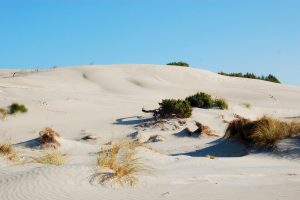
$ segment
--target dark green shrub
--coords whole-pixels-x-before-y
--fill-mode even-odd
[[[186,101],[188,101],[192,107],[205,108],[209,108],[213,107],[213,100],[211,96],[211,95],[201,92],[199,94],[199,92],[194,95],[190,96],[186,98]]]
[[[28,110],[25,105],[16,103],[14,103],[10,105],[9,108],[9,114],[14,114],[18,112],[25,113],[28,111]]]
[[[276,83],[281,83],[274,75],[270,74],[269,75],[265,77],[266,76],[256,76],[255,74],[247,72],[246,74],[238,73],[230,73],[218,72],[218,74],[226,76],[238,77],[245,78],[256,79],[263,80]]]
[[[226,101],[224,99],[218,98],[214,100],[214,105],[220,109],[223,110],[227,110],[228,109],[228,105]]]
[[[248,72],[242,76],[245,78],[255,79],[259,79],[259,77],[257,77],[254,73],[250,73]]]
[[[281,83],[274,75],[270,74],[268,76],[264,78],[264,80],[276,83]]]
[[[178,99],[179,100],[171,99],[165,99],[160,103],[159,104],[160,106],[158,110],[158,115],[163,118],[166,118],[174,116],[180,118],[187,118],[191,116],[192,114],[192,109],[188,101],[186,101]]]
[[[181,66],[185,67],[189,67],[189,64],[185,62],[181,61],[179,62],[173,62],[166,64],[168,65]]]
[[[215,107],[219,107],[218,108],[223,110],[228,109],[228,105],[226,101],[225,100],[220,98],[215,98],[217,99],[212,98],[212,96],[206,93],[200,92],[199,94],[199,92],[195,94],[186,98],[186,101],[188,101],[192,107],[204,108],[207,109]]]

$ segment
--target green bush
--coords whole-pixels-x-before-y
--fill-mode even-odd
[[[268,76],[264,78],[264,80],[276,83],[281,83],[274,75],[270,74]]]
[[[14,103],[10,105],[9,108],[9,114],[14,114],[18,112],[25,113],[28,111],[28,110],[25,105],[16,103]]]
[[[265,77],[266,76],[258,76],[253,73],[251,73],[247,72],[246,74],[240,73],[229,73],[219,72],[218,74],[226,76],[238,77],[245,78],[256,79],[263,80],[276,83],[281,83],[274,75],[270,74],[269,75]]]
[[[206,108],[210,108],[213,107],[213,100],[211,96],[211,95],[201,92],[199,94],[199,92],[194,95],[190,96],[186,98],[186,101],[188,101],[192,107]]]
[[[219,107],[218,108],[223,110],[228,109],[228,105],[226,101],[224,99],[218,98],[214,99],[212,96],[206,93],[200,92],[199,94],[199,92],[195,94],[186,98],[186,101],[188,101],[192,107],[204,108],[207,109],[215,107]]]
[[[223,110],[227,110],[228,109],[228,105],[226,101],[224,99],[218,98],[214,100],[214,105],[220,109]]]
[[[178,66],[189,67],[189,64],[185,62],[181,61],[179,62],[173,62],[166,64],[169,65]]]
[[[163,118],[166,118],[174,116],[180,118],[187,118],[191,116],[192,114],[192,109],[188,101],[186,101],[178,99],[179,100],[171,99],[165,99],[160,103],[159,104],[158,115]]]

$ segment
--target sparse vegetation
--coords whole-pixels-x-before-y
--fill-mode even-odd
[[[48,153],[43,156],[34,158],[32,158],[34,162],[40,163],[42,164],[53,165],[60,166],[64,164],[66,159],[66,154],[63,154],[57,151],[49,153]]]
[[[166,65],[180,66],[185,67],[189,67],[189,64],[185,62],[181,61],[177,62],[171,62]]]
[[[300,135],[300,122],[287,122],[278,120],[268,116],[264,116],[257,120],[253,121],[243,118],[239,118],[234,120],[230,122],[225,134],[225,138],[232,137],[236,138],[244,143],[249,144],[254,144],[258,146],[267,148],[271,149],[274,148],[275,143],[280,140],[286,138],[295,136]]]
[[[246,108],[250,109],[252,107],[250,103],[242,103],[241,105],[245,107]]]
[[[10,105],[9,108],[9,114],[15,114],[19,112],[22,113],[26,113],[28,110],[25,105],[16,103],[14,103]]]
[[[226,101],[224,99],[218,98],[215,99],[210,95],[206,93],[202,92],[199,92],[186,98],[186,101],[188,101],[192,107],[204,108],[207,109],[211,108],[216,107],[223,110],[228,109],[228,105]]]
[[[242,73],[229,73],[219,72],[218,74],[227,76],[238,77],[246,78],[255,79],[263,80],[276,83],[281,83],[277,77],[271,74],[270,74],[267,76],[258,76],[253,73],[250,73],[248,72],[244,74]]]
[[[141,146],[136,142],[120,142],[122,143],[112,144],[109,149],[104,146],[102,147],[99,160],[98,161],[98,167],[101,169],[108,169],[112,172],[102,172],[94,174],[91,181],[97,180],[101,184],[105,184],[109,182],[112,183],[118,183],[123,186],[125,185],[134,186],[138,181],[137,175],[142,172],[146,172],[150,169],[140,161],[142,160],[136,156],[136,147]]]
[[[8,157],[6,158],[12,161],[16,161],[20,159],[19,158],[16,153],[16,152],[11,143],[5,142],[7,143],[1,143],[0,146],[0,155],[2,155],[6,157]]]

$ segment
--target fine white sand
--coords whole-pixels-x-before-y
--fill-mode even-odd
[[[300,115],[300,87],[278,84],[257,80],[227,77],[199,69],[170,66],[148,65],[111,65],[107,66],[88,66],[60,68],[38,71],[21,71],[13,75],[13,70],[0,70],[0,108],[15,102],[24,104],[29,108],[27,113],[8,117],[0,123],[0,141],[10,140],[14,144],[18,154],[25,156],[41,155],[42,150],[34,148],[34,141],[38,136],[38,132],[45,127],[50,127],[60,133],[61,152],[68,154],[66,164],[58,167],[33,163],[16,164],[0,156],[0,200],[7,200],[90,199],[142,199],[146,200],[163,199],[179,200],[184,199],[253,199],[258,200],[273,199],[300,199],[300,142],[296,139],[285,140],[278,144],[278,152],[252,152],[241,144],[222,140],[226,126],[223,120],[232,120],[236,114],[253,119],[266,114],[285,120],[298,119]],[[96,169],[96,164],[101,145],[111,140],[125,139],[137,134],[143,138],[158,134],[164,137],[164,141],[149,144],[152,148],[139,148],[139,156],[153,169],[151,174],[140,174],[136,188],[90,184],[90,177]],[[192,117],[188,119],[186,125],[180,125],[177,120],[171,120],[167,123],[148,127],[137,126],[152,117],[144,113],[140,109],[155,109],[163,98],[183,98],[201,91],[226,99],[229,104],[229,110],[223,111],[214,109],[209,110],[194,108]],[[182,130],[186,127],[195,128],[195,120],[211,127],[219,137],[187,137]],[[80,140],[84,135],[93,134],[98,139],[90,142]],[[242,103],[250,103],[252,108],[246,108]],[[209,159],[205,155],[214,155],[216,159]]]

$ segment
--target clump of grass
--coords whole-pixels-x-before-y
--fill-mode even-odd
[[[250,103],[245,103],[247,102],[240,104],[246,108],[250,109],[252,107]]]
[[[236,119],[230,122],[227,128],[225,135],[226,138],[231,137],[237,138],[244,143],[248,144],[252,144],[270,149],[274,148],[277,141],[279,141],[285,138],[293,137],[299,135],[300,135],[300,122],[287,122],[278,120],[268,116],[264,116],[257,120],[253,121],[246,119],[242,118]]]
[[[16,103],[12,103],[9,107],[9,114],[15,114],[19,112],[22,113],[26,113],[28,110],[25,105]]]
[[[142,163],[140,158],[137,157],[136,147],[141,145],[137,142],[120,142],[122,143],[112,144],[110,148],[103,146],[100,153],[100,157],[98,161],[98,167],[101,169],[108,169],[112,172],[97,173],[92,176],[92,181],[97,179],[100,184],[105,184],[109,182],[114,183],[118,183],[122,186],[128,185],[133,186],[137,184],[138,180],[137,175],[140,173],[145,172],[149,170],[146,165]]]
[[[181,61],[177,62],[171,62],[166,65],[180,66],[185,67],[189,67],[189,64],[185,62]]]
[[[6,157],[7,158],[12,161],[16,161],[20,159],[19,158],[16,153],[15,149],[14,149],[12,144],[7,142],[8,143],[1,143],[0,146],[0,155],[2,155]]]
[[[224,100],[226,99],[218,98],[214,100],[214,105],[217,107],[222,110],[227,110],[229,106],[228,107],[228,103]]]
[[[54,152],[48,153],[40,157],[32,158],[34,162],[40,163],[42,164],[53,165],[60,166],[64,164],[66,159],[66,154],[62,154],[61,152],[56,151]]]

